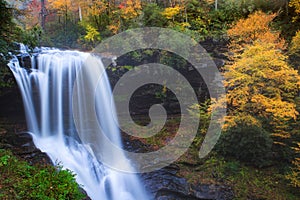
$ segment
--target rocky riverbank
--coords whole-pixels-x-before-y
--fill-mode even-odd
[[[181,169],[176,165],[171,165],[160,170],[147,173],[141,175],[142,182],[145,184],[145,188],[153,195],[155,200],[192,200],[213,199],[233,199],[233,193],[229,187],[218,185],[209,185],[205,184],[201,185],[193,185],[188,183],[186,179],[177,175],[177,172]],[[16,155],[32,164],[51,164],[50,160],[46,154],[42,152],[34,146],[31,136],[26,131],[26,126],[23,118],[8,119],[2,117],[0,120],[0,148],[10,150]],[[125,143],[132,148],[137,148],[134,150],[139,151],[142,144],[137,141],[132,142],[128,141]]]

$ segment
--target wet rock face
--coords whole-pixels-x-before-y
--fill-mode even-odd
[[[35,146],[33,142],[32,137],[29,133],[25,132],[17,132],[5,131],[4,135],[0,133],[0,148],[8,149],[12,151],[15,154],[24,159],[28,162],[32,164],[43,164],[47,163],[50,164],[52,163],[50,159],[46,154],[42,152],[37,148]]]
[[[18,54],[17,57],[19,61],[19,62],[22,66],[23,67],[27,69],[30,69],[31,67],[31,55],[27,53],[21,53],[23,54]]]
[[[176,174],[179,169],[175,166],[170,166],[160,170],[148,173],[142,174],[141,176],[146,188],[146,190],[150,192],[154,198],[153,200],[214,200],[226,200],[233,199],[233,194],[232,190],[228,187],[224,186],[210,185],[206,185],[194,186],[188,183],[184,178],[176,176]]]
[[[25,45],[21,43],[13,43],[12,46],[12,51],[9,53],[16,56],[19,61],[20,65],[25,68],[30,69],[31,67],[31,60],[30,49]]]

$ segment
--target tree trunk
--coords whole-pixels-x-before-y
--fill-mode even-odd
[[[45,25],[46,11],[45,4],[45,0],[41,0],[41,13],[40,11],[41,17],[41,26],[43,30],[45,29]]]

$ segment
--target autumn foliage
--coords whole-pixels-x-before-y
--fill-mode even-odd
[[[288,57],[282,52],[285,48],[285,43],[284,39],[280,38],[280,32],[271,28],[272,22],[277,14],[268,14],[258,11],[245,18],[238,20],[228,31],[228,35],[231,40],[229,47],[234,54],[231,61],[224,69],[225,80],[224,84],[227,90],[228,115],[226,118],[226,124],[223,130],[235,130],[234,133],[242,128],[235,123],[243,116],[253,122],[253,126],[260,127],[268,132],[270,137],[273,141],[274,150],[280,152],[283,148],[290,149],[291,144],[289,139],[294,137],[295,131],[291,131],[293,128],[291,124],[295,124],[299,118],[299,111],[297,99],[300,89],[300,77],[297,70],[289,65],[287,61]],[[297,52],[298,40],[295,35],[289,52]],[[297,159],[293,162],[297,163]]]
[[[72,10],[79,8],[76,6],[74,1],[70,0],[48,0],[49,7],[52,9],[55,9],[59,15],[64,15],[71,11]]]
[[[119,8],[121,9],[122,17],[122,18],[127,19],[131,19],[136,17],[141,13],[141,9],[142,9],[140,0],[126,0],[121,4],[120,4]]]
[[[240,19],[235,25],[228,30],[228,35],[231,39],[231,50],[239,52],[243,51],[246,45],[252,44],[256,41],[264,43],[271,43],[275,45],[279,49],[285,49],[285,43],[284,39],[280,38],[280,32],[272,30],[270,26],[272,21],[276,16],[276,14],[267,14],[261,11],[257,11],[256,13],[250,14],[248,18],[244,19]]]
[[[289,2],[289,6],[294,9],[294,13],[295,11],[296,16],[293,17],[293,21],[299,20],[300,8],[300,1],[298,0],[290,0]]]
[[[290,54],[295,54],[299,56],[300,56],[300,29],[292,39],[289,51]]]
[[[285,131],[285,122],[292,120],[296,120],[298,114],[294,100],[299,91],[300,85],[300,78],[297,71],[287,65],[285,59],[287,58],[277,50],[274,45],[266,43],[259,43],[257,42],[248,47],[240,57],[240,58],[235,61],[233,65],[226,67],[225,78],[225,86],[228,90],[227,95],[227,100],[233,114],[235,115],[239,113],[247,113],[259,119],[262,119],[268,122],[267,127],[272,127],[271,129],[273,136],[286,138],[289,137],[289,133]]]

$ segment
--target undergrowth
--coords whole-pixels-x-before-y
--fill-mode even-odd
[[[31,199],[38,200],[79,200],[85,198],[85,196],[82,192],[79,186],[75,180],[75,175],[71,171],[62,169],[62,166],[58,166],[54,167],[49,165],[41,166],[32,165],[20,159],[13,155],[11,151],[0,149],[0,199],[5,200],[18,199],[27,200]]]

